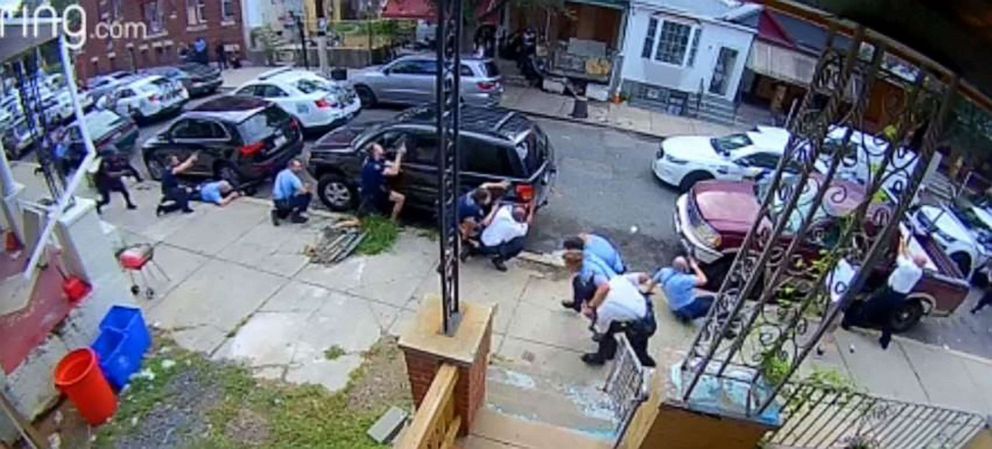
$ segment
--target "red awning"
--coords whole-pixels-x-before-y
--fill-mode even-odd
[[[436,13],[432,0],[388,0],[382,12],[382,18],[393,19],[404,19],[408,20],[417,19],[421,19],[433,22],[436,20]],[[496,25],[499,21],[499,11],[492,11],[503,3],[501,0],[484,0],[477,4],[476,11],[476,17],[480,19],[480,24]]]
[[[436,13],[430,0],[389,0],[386,5],[382,13],[382,18],[395,19],[417,19],[432,20],[436,18]]]

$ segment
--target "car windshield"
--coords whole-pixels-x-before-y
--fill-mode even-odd
[[[272,135],[284,122],[288,118],[287,114],[277,107],[271,106],[255,114],[239,124],[238,128],[243,138],[245,143],[254,143],[259,142]]]
[[[101,139],[110,133],[122,123],[124,119],[115,113],[109,110],[101,110],[84,116],[87,130],[90,134],[91,138],[96,139]]]
[[[711,139],[711,144],[716,151],[724,155],[728,155],[735,150],[754,144],[746,134],[733,134],[727,136]]]
[[[955,204],[951,204],[947,206],[957,219],[968,228],[977,231],[992,232],[992,230],[986,222],[982,220],[976,207],[964,207]]]

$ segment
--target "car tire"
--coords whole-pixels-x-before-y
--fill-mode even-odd
[[[157,181],[161,179],[166,169],[164,163],[156,157],[153,156],[145,160],[145,164],[150,178]]]
[[[890,318],[890,326],[893,332],[900,333],[907,331],[916,325],[921,319],[925,312],[924,307],[920,300],[915,298],[909,298],[894,312]]]
[[[238,168],[232,164],[228,163],[218,164],[215,170],[216,179],[228,181],[234,189],[238,189],[241,185],[243,181],[243,176]]]
[[[376,106],[377,99],[372,89],[367,86],[363,85],[355,85],[355,90],[361,102],[363,108]]]
[[[717,292],[721,287],[732,266],[735,255],[729,254],[709,264],[699,266],[707,278],[707,284],[701,288],[710,291]]]
[[[335,174],[320,176],[317,186],[318,195],[322,203],[332,211],[341,212],[352,210],[357,206],[358,199],[357,190],[353,185],[340,176]]]
[[[695,185],[697,182],[714,179],[712,175],[706,172],[700,171],[696,171],[688,174],[683,178],[678,187],[680,192],[684,193],[689,191],[693,185]]]

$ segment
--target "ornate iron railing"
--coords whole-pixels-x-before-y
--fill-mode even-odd
[[[811,384],[797,384],[786,387],[789,391],[783,411],[783,426],[765,436],[765,443],[789,447],[813,449],[828,449],[842,447],[870,447],[880,449],[957,449],[965,447],[977,433],[986,428],[986,419],[980,414],[927,404],[918,404],[889,399],[860,392]]]
[[[820,57],[814,79],[790,127],[790,138],[777,171],[759,185],[760,209],[735,258],[704,324],[692,345],[682,366],[682,398],[690,402],[701,381],[713,386],[736,384],[747,392],[739,411],[751,415],[764,413],[774,403],[781,390],[844,309],[863,289],[870,274],[891,263],[900,223],[920,185],[956,95],[957,79],[945,79],[920,67],[912,80],[896,77],[903,89],[880,100],[896,131],[885,137],[867,134],[864,117],[877,78],[885,75],[886,41],[866,41],[864,28],[858,30],[844,49],[836,42],[832,28],[825,51]],[[854,268],[850,280],[827,282],[841,260]],[[859,92],[853,104],[845,104],[849,86],[856,86]]]
[[[438,155],[438,215],[440,234],[439,239],[441,288],[443,316],[443,333],[451,335],[457,327],[459,316],[459,261],[460,237],[457,225],[457,203],[459,192],[459,131],[461,114],[460,87],[460,51],[463,17],[462,8],[463,0],[437,0],[437,58],[438,72],[436,81],[437,135],[440,148]]]
[[[646,370],[641,364],[625,335],[621,334],[614,334],[618,344],[617,354],[603,389],[610,399],[610,403],[617,419],[617,445],[629,426],[638,407],[648,398]]]

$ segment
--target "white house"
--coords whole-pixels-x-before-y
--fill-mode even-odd
[[[732,121],[740,82],[752,43],[757,32],[757,21],[761,6],[728,0],[633,0],[628,8],[624,41],[620,88],[622,93],[630,99],[631,104],[679,115],[693,115],[717,121]]]

